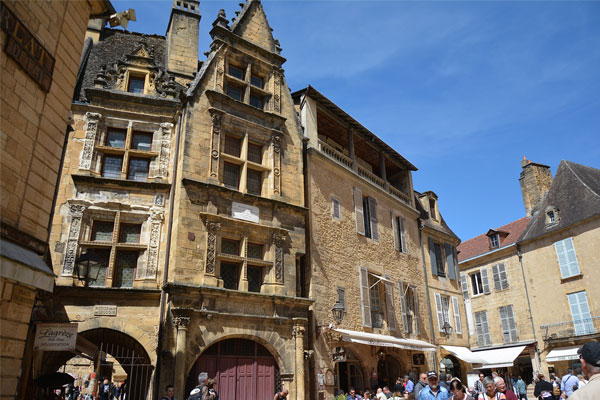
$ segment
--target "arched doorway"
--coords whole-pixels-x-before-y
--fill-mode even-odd
[[[377,371],[378,375],[378,386],[381,387],[388,386],[392,390],[397,378],[401,376],[402,370],[401,366],[397,359],[390,355],[385,355],[379,359]]]
[[[207,372],[209,378],[215,379],[217,392],[220,400],[251,399],[262,400],[272,400],[274,394],[281,386],[278,367],[275,359],[265,347],[254,341],[246,339],[236,338],[221,341],[209,347],[198,359],[192,368],[188,377],[186,388],[186,395],[197,383],[197,377],[202,372]]]
[[[440,361],[440,373],[449,374],[453,377],[457,377],[463,379],[461,372],[460,364],[458,360],[454,356],[448,355]]]
[[[146,400],[150,388],[153,369],[149,355],[139,342],[127,334],[109,328],[98,328],[78,333],[79,336],[96,346],[96,350],[87,354],[74,355],[68,352],[48,352],[44,360],[45,371],[50,372],[60,371],[70,373],[78,378],[83,389],[83,393],[92,393],[97,392],[97,385],[104,377],[123,388],[127,400]],[[69,361],[73,359],[77,359],[76,363]]]

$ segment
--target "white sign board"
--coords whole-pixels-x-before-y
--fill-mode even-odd
[[[78,324],[64,323],[38,323],[36,329],[36,334],[34,344],[34,350],[53,351],[75,351],[76,344]]]
[[[115,305],[95,305],[94,308],[94,315],[97,316],[116,316],[117,314],[117,306]]]
[[[254,206],[244,204],[235,202],[232,202],[232,217],[238,219],[244,220],[257,223],[259,222],[259,208]]]

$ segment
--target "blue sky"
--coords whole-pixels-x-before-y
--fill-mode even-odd
[[[284,66],[288,83],[293,91],[312,85],[419,168],[413,175],[416,191],[433,190],[438,195],[441,214],[461,239],[465,240],[522,217],[524,212],[518,179],[522,157],[551,166],[553,174],[562,159],[600,168],[600,2],[552,1],[265,1],[263,5],[270,23],[288,61]],[[128,30],[165,35],[172,1],[112,1],[116,10],[136,9],[137,22],[130,22]],[[219,9],[223,8],[231,20],[241,1],[201,1],[200,54],[208,50],[210,41],[209,31]]]

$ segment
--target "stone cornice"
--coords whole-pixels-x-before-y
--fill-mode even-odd
[[[74,183],[86,183],[94,185],[108,185],[120,188],[126,187],[129,188],[138,188],[144,190],[162,190],[166,191],[170,189],[171,184],[166,182],[138,181],[110,178],[87,175],[73,174],[72,177]]]

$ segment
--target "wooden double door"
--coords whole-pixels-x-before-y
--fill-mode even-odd
[[[261,344],[245,339],[231,339],[216,344],[206,351],[198,360],[192,372],[191,377],[197,377],[200,372],[207,372],[209,377],[216,380],[216,388],[220,400],[252,399],[261,400],[272,400],[276,389],[276,370],[275,360]]]

